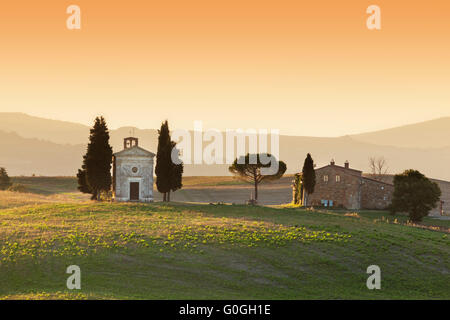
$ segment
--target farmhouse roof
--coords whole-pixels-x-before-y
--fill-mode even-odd
[[[329,164],[327,165],[322,167],[314,170],[318,171],[316,170],[321,170],[325,168],[331,167],[341,169],[343,170],[347,170],[351,172],[358,173],[363,173],[361,172],[363,171],[359,170],[348,168],[341,166],[333,164]]]
[[[391,183],[378,180],[371,178],[365,177],[367,176],[362,176],[362,179],[371,181],[376,182],[382,184],[393,186],[393,184]]]
[[[352,175],[356,175],[362,179],[379,183],[381,184],[393,186],[393,184],[391,183],[378,180],[362,175],[362,171],[350,168],[348,162],[346,162],[346,166],[345,167],[341,166],[335,164],[333,160],[330,164],[314,170],[316,170],[316,171],[324,169],[330,167],[337,168],[341,170],[346,171],[350,174]]]

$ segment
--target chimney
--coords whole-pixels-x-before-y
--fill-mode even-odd
[[[349,169],[349,162],[347,159],[345,162],[345,168],[348,169]]]
[[[335,163],[334,159],[331,159],[330,165],[335,165]]]
[[[130,137],[126,138],[124,138],[124,149],[131,148],[137,146],[138,146],[138,138]]]

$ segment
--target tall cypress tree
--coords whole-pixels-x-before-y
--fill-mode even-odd
[[[303,165],[302,174],[303,197],[303,205],[306,205],[308,195],[314,193],[315,183],[316,185],[316,179],[314,167],[314,162],[310,154],[311,153],[308,153]]]
[[[84,157],[83,166],[78,175],[77,176],[79,180],[79,188],[88,191],[92,194],[94,199],[100,200],[101,192],[110,190],[111,184],[111,176],[112,148],[109,143],[109,133],[105,119],[102,117],[96,117],[93,128],[90,131],[89,143],[87,147],[87,151]],[[84,184],[83,179],[85,180],[86,184]]]
[[[167,194],[171,188],[170,182],[171,178],[171,149],[172,145],[168,125],[168,120],[162,123],[160,130],[158,130],[159,135],[158,140],[157,157],[156,155],[157,160],[155,168],[157,190],[161,193],[163,193],[163,201],[167,201]]]
[[[157,177],[156,184],[158,191],[163,194],[163,201],[170,201],[170,193],[182,188],[183,163],[174,163],[172,160],[172,151],[176,146],[175,142],[171,141],[170,132],[167,120],[163,122],[159,131],[157,156],[157,161],[155,169],[155,173]]]
[[[182,177],[184,169],[184,165],[181,161],[174,163],[171,157],[171,163],[170,161],[171,166],[170,175],[170,189],[168,193],[168,199],[166,200],[170,201],[170,191],[174,192],[177,190],[182,188]],[[176,148],[176,144],[174,141],[171,141],[171,154],[175,147]],[[178,150],[176,149],[175,150],[178,152]]]

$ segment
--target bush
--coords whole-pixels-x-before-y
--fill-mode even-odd
[[[11,185],[11,182],[9,177],[5,168],[1,167],[3,168],[0,168],[0,190],[4,190],[8,189]]]
[[[27,187],[25,185],[19,184],[12,184],[7,190],[12,192],[27,193],[28,191]]]
[[[420,222],[423,217],[427,216],[430,210],[436,207],[438,201],[441,195],[441,191],[439,187],[436,183],[431,181],[418,171],[414,170],[406,170],[404,173],[396,175],[394,178],[394,188],[393,199],[390,207],[391,213],[400,212],[407,212],[411,222]]]
[[[101,191],[100,194],[99,200],[102,201],[112,201],[112,191],[108,190],[110,191]]]

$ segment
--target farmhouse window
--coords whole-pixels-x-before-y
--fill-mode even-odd
[[[341,179],[340,175],[336,175],[336,182],[340,182],[341,181],[340,177]]]
[[[323,178],[324,182],[328,182],[328,175],[324,175]]]
[[[322,198],[321,202],[322,206],[327,207],[333,207],[333,200],[323,200]]]

